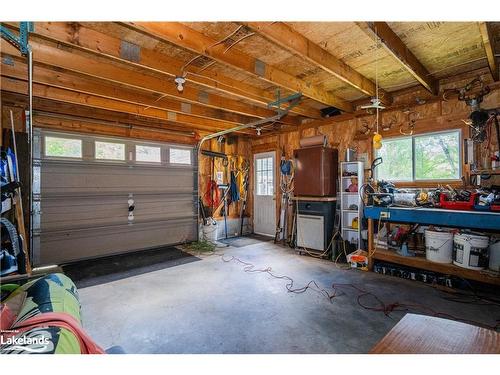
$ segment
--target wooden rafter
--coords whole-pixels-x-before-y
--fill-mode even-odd
[[[83,106],[76,104],[50,100],[46,98],[33,97],[34,114],[38,116],[39,112],[52,114],[58,117],[74,116],[84,118],[88,120],[93,120],[109,122],[116,122],[144,127],[150,127],[153,129],[169,129],[180,131],[191,131],[186,125],[149,117],[145,117],[135,114],[113,111],[92,107]],[[2,103],[6,105],[11,105],[23,107],[27,105],[28,97],[24,94],[2,91]]]
[[[75,49],[59,48],[46,41],[40,40],[33,37],[30,41],[35,62],[64,69],[86,75],[91,77],[118,83],[138,89],[164,95],[173,99],[224,110],[248,116],[263,118],[275,115],[273,110],[252,106],[237,100],[201,91],[193,87],[186,87],[181,95],[172,82],[162,80],[149,74],[107,63],[106,59],[94,58],[87,56],[86,52]],[[18,51],[2,39],[0,45],[3,53],[19,57]],[[285,116],[283,123],[298,124],[296,117]]]
[[[334,56],[328,51],[314,43],[285,23],[283,22],[246,22],[241,24],[243,24],[256,31],[266,38],[279,46],[317,66],[354,88],[367,95],[376,96],[376,84]],[[392,103],[392,98],[390,94],[379,88],[379,96],[384,104],[388,105]]]
[[[33,86],[33,94],[35,97],[46,98],[56,101],[103,109],[106,109],[158,119],[165,120],[186,125],[190,129],[195,129],[208,131],[219,130],[224,130],[232,127],[234,125],[216,120],[174,113],[154,108],[149,108],[120,101],[58,88],[35,83]],[[1,86],[3,91],[23,94],[27,92],[27,82],[2,76],[1,81]]]
[[[180,75],[185,62],[148,48],[132,45],[138,48],[134,61],[125,58],[123,52],[123,45],[127,42],[76,23],[50,22],[37,22],[34,34],[52,41],[60,42],[78,46],[99,56],[103,56],[135,68],[139,67],[144,70],[167,75],[173,77]],[[188,81],[218,92],[235,96],[244,99],[261,106],[275,100],[274,94],[266,90],[218,73],[198,67],[192,64],[185,69]],[[293,113],[313,118],[321,118],[318,110],[302,105],[293,108]],[[12,28],[15,24],[7,24]]]
[[[437,82],[433,79],[428,71],[416,57],[407,47],[399,37],[389,26],[386,22],[357,22],[357,25],[371,37],[373,37],[374,33],[380,38],[382,46],[402,64],[409,73],[429,91],[436,96],[438,87]]]
[[[218,120],[234,124],[244,124],[252,121],[256,118],[241,115],[195,104],[190,104],[164,97],[159,96],[156,98],[150,93],[146,93],[128,90],[111,83],[90,79],[74,73],[55,71],[47,67],[41,66],[37,66],[34,70],[33,79],[35,83],[43,84],[47,86],[56,87],[73,91],[122,101],[177,113]],[[27,78],[27,65],[21,62],[14,61],[14,65],[2,64],[2,76],[24,80]]]
[[[494,81],[499,81],[499,68],[495,54],[493,34],[492,33],[488,22],[479,22],[479,27],[483,43],[487,58],[490,71],[492,75]]]
[[[338,108],[347,112],[352,112],[353,108],[352,104],[345,100],[334,95],[315,85],[312,85],[288,73],[262,62],[247,54],[240,51],[236,48],[228,49],[222,44],[217,44],[217,41],[180,23],[174,22],[135,22],[126,24],[135,30],[142,32],[191,51],[195,53],[209,57],[221,63],[247,73],[249,73],[266,81],[295,92],[300,92],[304,95],[321,103]]]
[[[34,116],[37,126],[47,129],[68,131],[69,130],[81,133],[88,133],[108,136],[129,137],[141,139],[190,144],[195,144],[197,141],[195,136],[182,135],[181,133],[172,133],[164,128],[160,128],[148,126],[140,126],[132,125],[127,127],[116,123],[105,124],[96,119],[87,121],[71,118],[65,118],[64,116],[56,117],[52,117],[34,114]]]

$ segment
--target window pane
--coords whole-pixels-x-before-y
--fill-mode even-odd
[[[274,187],[273,185],[274,181],[273,170],[273,157],[264,157],[256,159],[256,177],[257,191],[257,195],[267,195],[265,196],[273,195],[274,191]]]
[[[45,156],[59,157],[82,158],[82,141],[78,139],[62,138],[58,137],[46,136],[45,139]]]
[[[273,191],[274,186],[273,177],[273,172],[272,170],[268,170],[268,195],[273,195],[274,192]]]
[[[169,159],[170,163],[175,164],[183,164],[187,165],[191,164],[191,150],[187,149],[183,149],[171,148],[169,150]]]
[[[399,181],[407,181],[412,180],[412,137],[404,138],[390,140],[384,140],[382,143],[382,148],[377,151],[377,156],[382,157],[383,163],[376,168],[376,173],[377,179]]]
[[[161,148],[159,147],[136,145],[136,161],[145,162],[155,162],[160,163],[161,161]]]
[[[460,149],[460,141],[459,132],[450,132],[448,133],[436,134],[424,136],[415,136],[415,179],[456,179],[460,178]]]
[[[107,142],[95,141],[95,155],[96,159],[109,160],[125,160],[125,145],[121,143]]]

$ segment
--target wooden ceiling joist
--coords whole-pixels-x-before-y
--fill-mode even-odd
[[[270,41],[294,54],[319,67],[354,88],[367,95],[374,97],[377,95],[375,83],[359,73],[324,49],[320,46],[314,43],[285,23],[283,22],[244,22],[243,24],[256,31]],[[393,102],[390,94],[379,88],[379,96],[384,104],[389,105]]]
[[[160,96],[156,98],[151,94],[135,91],[125,90],[121,87],[106,82],[89,79],[74,73],[55,71],[49,68],[37,65],[35,70],[34,68],[33,81],[45,85],[116,100],[177,113],[218,120],[232,124],[242,124],[252,122],[254,118],[199,105],[181,102],[165,97]],[[2,64],[2,76],[24,80],[27,78],[27,65],[18,61],[13,61],[14,65]]]
[[[136,114],[132,114],[79,105],[70,103],[55,101],[45,98],[34,97],[33,100],[34,113],[36,116],[39,112],[52,114],[52,117],[60,117],[75,116],[79,118],[84,118],[88,121],[102,121],[112,123],[118,122],[124,124],[135,125],[142,127],[150,127],[153,129],[165,129],[184,132],[188,131],[185,125],[159,119],[148,117],[143,117]],[[10,92],[2,91],[2,104],[24,107],[28,104],[28,98],[26,94],[21,94]]]
[[[181,95],[170,81],[164,81],[148,74],[110,64],[95,57],[91,58],[81,51],[53,46],[31,37],[30,44],[33,50],[34,63],[39,63],[64,69],[92,77],[109,81],[138,89],[152,92],[183,101],[229,111],[249,116],[261,118],[269,117],[275,114],[273,110],[252,106],[237,100],[205,92],[192,87],[186,87]],[[17,49],[2,39],[0,43],[2,53],[14,56],[19,56]],[[286,116],[282,122],[295,125],[299,123],[296,117]]]
[[[234,126],[218,120],[197,117],[160,110],[156,108],[149,108],[116,100],[101,97],[43,85],[34,83],[33,86],[33,96],[41,98],[47,98],[56,101],[109,110],[139,115],[143,117],[147,117],[169,121],[185,125],[187,130],[201,130],[208,131],[225,130]],[[2,91],[25,94],[28,88],[26,81],[4,77],[2,75],[1,82]]]
[[[435,96],[437,93],[437,82],[433,79],[428,71],[416,57],[407,47],[400,38],[389,26],[386,22],[357,22],[358,26],[366,32],[370,37],[374,37],[374,34],[378,36],[383,47],[400,62],[411,75],[430,92]]]
[[[320,87],[311,84],[288,73],[267,64],[245,53],[240,51],[236,48],[228,49],[222,44],[203,34],[180,23],[174,22],[134,22],[127,24],[129,27],[191,51],[198,54],[209,57],[223,64],[258,77],[268,82],[295,92],[300,92],[305,96],[324,104],[338,108],[346,112],[353,112],[353,105],[347,101],[324,90]]]
[[[66,43],[114,60],[127,65],[167,75],[172,78],[172,86],[174,77],[180,75],[183,69],[185,62],[154,50],[135,45],[76,23],[50,22],[37,22],[34,34],[51,41]],[[212,71],[191,65],[185,69],[188,82],[193,82],[203,87],[241,98],[260,105],[264,105],[275,100],[273,93]],[[293,109],[293,113],[313,118],[320,118],[319,111],[304,105],[299,105]],[[124,56],[125,45],[131,45],[135,48],[137,53],[132,59]],[[16,26],[9,23],[10,28]]]
[[[106,136],[129,137],[157,141],[172,142],[188,144],[194,144],[197,142],[195,137],[178,133],[172,133],[161,128],[138,126],[135,125],[126,127],[116,123],[104,124],[97,120],[93,121],[84,121],[76,119],[69,119],[62,117],[51,117],[35,114],[34,118],[37,126],[52,130],[73,131],[81,133],[93,134]]]
[[[490,71],[494,81],[499,81],[499,66],[495,54],[493,34],[492,33],[488,22],[479,22],[479,27],[483,43],[487,58]]]

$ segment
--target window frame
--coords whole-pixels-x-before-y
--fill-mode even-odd
[[[83,160],[84,154],[84,142],[81,137],[69,135],[65,133],[58,134],[52,133],[45,133],[42,138],[43,142],[42,143],[42,147],[44,158],[58,160]],[[75,140],[80,142],[80,156],[76,157],[70,156],[56,156],[47,154],[47,138],[53,138],[67,140]]]
[[[106,162],[123,163],[127,163],[130,161],[128,156],[127,158],[128,143],[123,141],[113,140],[101,138],[95,138],[92,143],[93,143],[93,160],[97,161],[98,162]],[[98,158],[97,155],[97,143],[119,144],[124,146],[123,147],[123,155],[124,155],[123,159],[118,159]]]
[[[165,148],[160,145],[156,144],[134,143],[133,146],[133,160],[135,163],[142,164],[160,165],[164,162],[163,157],[163,151]],[[137,147],[143,147],[154,148],[159,149],[159,160],[157,161],[150,161],[138,160],[137,157]]]
[[[460,176],[462,176],[463,168],[463,151],[462,147],[463,143],[462,133],[462,129],[450,129],[448,130],[444,130],[433,132],[426,132],[415,134],[403,136],[390,137],[386,140],[397,140],[406,139],[410,138],[412,143],[411,147],[412,153],[412,178],[409,180],[389,180],[396,183],[407,184],[419,183],[426,182],[441,182],[452,181],[450,182],[460,181]],[[425,137],[442,134],[449,134],[452,133],[458,133],[458,178],[434,179],[417,179],[416,176],[415,153],[415,139],[421,137]],[[375,179],[380,179],[376,168],[375,169]],[[375,157],[378,157],[378,150],[374,150]]]
[[[167,150],[167,161],[169,166],[185,168],[188,167],[193,167],[194,158],[194,154],[193,149],[187,147],[168,145]],[[188,163],[182,163],[172,162],[171,157],[171,151],[172,149],[177,150],[188,151],[190,156],[190,162]]]
[[[270,155],[265,156],[256,158],[255,177],[255,195],[261,197],[267,197],[275,195],[275,172],[274,157]],[[259,194],[259,172],[262,176],[264,171],[267,178],[272,177],[272,182],[266,180],[265,186],[266,194]],[[257,166],[259,158],[261,160],[266,160],[266,169],[258,169]],[[270,186],[272,188],[272,192],[269,194]]]

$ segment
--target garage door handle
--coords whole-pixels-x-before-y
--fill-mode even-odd
[[[128,207],[128,211],[130,212],[134,211],[135,207],[135,205],[132,205]]]

